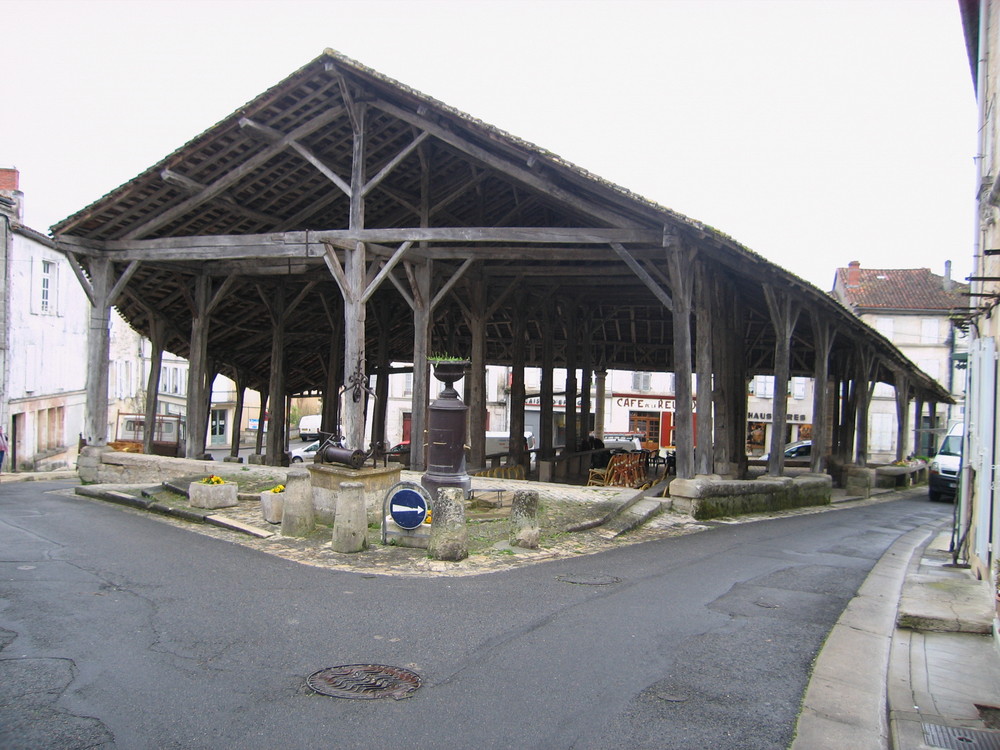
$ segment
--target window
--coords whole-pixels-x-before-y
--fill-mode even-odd
[[[403,393],[404,396],[412,396],[413,390],[413,372],[409,372],[404,374],[404,378]]]
[[[651,390],[651,373],[647,372],[632,372],[632,390],[638,392],[647,392]]]
[[[806,378],[802,377],[792,377],[790,383],[790,389],[793,396],[796,400],[803,400],[806,396]]]
[[[773,376],[763,375],[754,376],[751,387],[751,393],[760,398],[773,398],[774,394],[774,380]]]
[[[939,335],[939,328],[938,321],[932,318],[930,319],[921,319],[921,344],[936,344],[941,343]]]

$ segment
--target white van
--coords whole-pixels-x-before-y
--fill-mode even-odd
[[[941,500],[953,501],[955,497],[957,488],[962,459],[962,445],[964,438],[964,423],[959,422],[950,429],[941,445],[937,454],[932,458],[928,468],[929,480],[929,499],[933,502]]]
[[[318,414],[304,416],[300,419],[298,427],[300,440],[317,440],[320,435],[320,431],[322,416]]]
[[[486,455],[490,455],[500,453],[510,453],[509,433],[505,431],[487,431],[485,434],[485,451]],[[534,448],[534,440],[533,433],[526,431],[524,434],[526,443],[529,450]]]

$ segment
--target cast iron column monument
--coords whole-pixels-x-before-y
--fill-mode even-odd
[[[438,489],[447,487],[461,489],[467,499],[471,489],[471,480],[466,471],[465,446],[466,440],[466,415],[468,408],[460,399],[453,384],[464,376],[468,361],[439,361],[434,363],[434,377],[445,384],[438,397],[428,406],[427,431],[427,469],[421,480],[422,486],[427,489],[433,500],[437,500]]]

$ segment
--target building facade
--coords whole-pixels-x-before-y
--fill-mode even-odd
[[[46,236],[23,225],[23,195],[18,188],[18,172],[14,169],[0,169],[0,272],[2,276],[2,324],[0,334],[0,423],[9,437],[10,447],[4,462],[3,471],[41,471],[75,466],[85,413],[85,378],[89,303],[65,257]]]
[[[969,285],[955,282],[951,277],[950,262],[946,262],[943,276],[935,274],[929,269],[871,269],[862,267],[860,261],[852,261],[848,266],[837,269],[832,293],[835,298],[889,340],[912,361],[949,391],[956,404],[936,404],[933,414],[923,413],[918,429],[907,431],[903,455],[933,456],[942,437],[951,426],[964,418],[967,364],[969,345],[968,328],[960,323],[960,313],[967,307]],[[894,388],[885,384],[877,384],[873,390],[869,414],[868,446],[871,462],[888,463],[895,459],[897,452],[897,411]]]

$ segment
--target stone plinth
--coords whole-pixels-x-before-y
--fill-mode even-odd
[[[282,536],[307,537],[315,529],[315,519],[309,473],[300,467],[288,470],[285,487],[281,530]]]
[[[237,506],[238,502],[238,485],[233,482],[227,482],[220,484],[208,484],[197,481],[190,484],[188,492],[189,502],[192,507],[207,509],[214,509]]]
[[[260,494],[262,516],[267,523],[274,524],[281,523],[283,514],[284,496],[283,492],[276,493],[271,491],[265,491]]]
[[[832,478],[825,474],[805,474],[794,477],[763,477],[753,480],[736,480],[724,479],[717,475],[701,475],[691,479],[675,479],[670,484],[669,491],[674,510],[688,513],[697,519],[702,520],[718,517],[830,504],[832,489]]]
[[[329,464],[308,464],[307,468],[312,482],[312,492],[316,521],[328,525],[334,524],[341,482],[362,483],[366,512],[368,521],[375,522],[380,520],[382,502],[386,492],[400,480],[401,468],[398,464],[375,468],[368,467],[357,470],[344,466]]]
[[[365,484],[358,482],[345,482],[340,484],[340,496],[337,504],[333,531],[332,546],[333,551],[341,553],[353,553],[362,551],[368,548],[367,533],[367,516],[364,496]]]
[[[459,561],[468,557],[468,536],[464,510],[465,494],[461,488],[443,488],[438,490],[438,495],[433,505],[433,512],[428,552],[433,559],[448,561]]]
[[[539,548],[540,530],[537,516],[538,512],[538,492],[531,490],[519,490],[514,493],[511,509],[510,522],[510,545],[528,549],[535,549]]]

